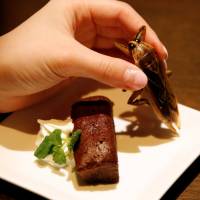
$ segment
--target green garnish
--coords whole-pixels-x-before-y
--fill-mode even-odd
[[[53,159],[55,162],[56,163],[61,164],[65,164],[66,162],[66,156],[63,149],[62,148],[58,146],[54,146],[53,150],[53,154],[51,155],[53,155]]]
[[[60,129],[56,129],[47,137],[49,137],[52,143],[52,144],[57,145],[61,145],[62,143],[61,135],[62,131]]]
[[[43,141],[39,146],[34,153],[34,154],[37,158],[42,159],[46,157],[46,156],[50,154],[53,147],[53,146],[57,145],[61,145],[62,144],[61,135],[61,130],[59,129],[55,129],[50,135],[45,137]]]
[[[71,133],[71,135],[69,139],[68,147],[69,151],[72,151],[73,150],[76,143],[79,139],[80,138],[81,130],[80,131],[79,129]]]
[[[46,136],[42,142],[35,151],[34,154],[38,159],[43,159],[47,156],[51,154],[52,154],[54,162],[61,165],[62,164],[66,164],[67,158],[69,158],[71,155],[74,147],[76,143],[79,139],[81,132],[81,130],[77,130],[71,133],[70,137],[69,137],[65,140],[62,141],[61,135],[62,131],[60,129],[56,129],[48,136]],[[68,147],[68,151],[69,152],[65,153],[63,147],[66,146]]]

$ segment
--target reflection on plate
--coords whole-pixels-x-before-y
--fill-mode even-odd
[[[84,95],[99,94],[107,96],[115,103],[114,110],[117,135],[120,180],[118,184],[89,186],[79,186],[74,172],[70,169],[58,171],[43,163],[36,161],[33,155],[34,145],[38,128],[36,121],[39,118],[43,119],[56,118],[64,119],[69,111],[70,105],[69,96],[73,101],[78,98],[77,93],[73,96],[71,91],[66,94],[59,94],[58,96],[40,104],[22,111],[17,112],[7,118],[0,126],[0,178],[4,179],[41,195],[51,199],[90,200],[90,199],[101,200],[113,199],[118,200],[124,199],[128,200],[137,199],[159,199],[175,181],[200,154],[200,135],[198,131],[200,118],[200,112],[179,104],[182,129],[181,127],[180,135],[176,137],[172,136],[168,129],[163,128],[159,122],[155,117],[151,109],[147,107],[140,107],[130,112],[132,108],[124,103],[130,94],[123,94],[120,90],[110,88],[96,89],[93,88],[93,93],[87,91]],[[78,92],[78,87],[76,82],[76,88]],[[56,123],[63,123],[60,120]],[[66,103],[69,106],[65,107]]]

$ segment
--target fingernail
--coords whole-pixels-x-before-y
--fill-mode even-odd
[[[165,55],[164,56],[165,59],[169,58],[168,57],[168,52],[165,46],[163,44],[163,50]]]
[[[128,88],[132,89],[136,89],[137,90],[143,88],[147,83],[147,78],[145,74],[140,70],[134,70],[130,68],[128,68],[125,73],[124,76],[124,80]]]
[[[167,68],[167,63],[165,58],[163,61],[165,69],[166,71],[168,67]]]

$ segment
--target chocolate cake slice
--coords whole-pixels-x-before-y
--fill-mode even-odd
[[[72,106],[71,115],[74,125],[74,130],[81,129],[81,134],[80,141],[76,145],[74,149],[74,154],[76,166],[76,171],[78,176],[83,180],[90,183],[114,183],[118,182],[119,178],[118,171],[118,162],[116,144],[116,138],[112,113],[112,108],[113,104],[108,98],[101,96],[96,96],[83,99]]]

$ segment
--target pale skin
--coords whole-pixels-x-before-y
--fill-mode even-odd
[[[104,49],[109,49],[114,47],[114,41],[120,39],[130,39],[138,30],[143,25],[147,25],[147,32],[145,40],[153,46],[162,59],[167,59],[167,52],[164,46],[160,41],[155,33],[145,21],[132,7],[125,3],[113,0],[103,0],[99,1],[87,0],[51,0],[49,3],[22,24],[10,32],[0,37],[0,112],[8,112],[18,110],[40,101],[52,95],[63,88],[70,81],[70,77],[84,77],[91,78],[111,86],[121,88],[136,90],[143,88],[147,82],[147,78],[141,70],[133,64],[120,58],[108,56],[98,52]]]

